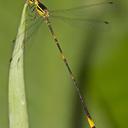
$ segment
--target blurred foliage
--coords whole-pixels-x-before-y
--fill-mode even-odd
[[[90,17],[100,19],[107,19],[110,21],[110,25],[96,24],[86,24],[82,27],[74,25],[69,25],[62,22],[53,22],[54,28],[68,59],[70,64],[79,83],[79,87],[85,98],[88,107],[96,123],[97,128],[122,128],[127,127],[128,101],[127,102],[128,96],[128,66],[128,49],[128,15],[127,17],[128,9],[128,0],[113,0],[115,5],[99,7],[98,12],[92,8],[88,9],[90,13]],[[43,24],[27,43],[25,50],[25,69],[26,91],[28,106],[30,126],[32,128],[82,128],[88,127],[83,114],[81,106],[64,65],[62,62],[57,50],[45,24]],[[0,15],[1,19],[0,30],[0,40],[1,44],[0,49],[0,91],[0,128],[8,128],[8,76],[9,62],[12,51],[13,45],[12,41],[15,37],[19,23],[24,1],[19,1],[15,0],[11,1],[7,0],[1,0],[0,7]],[[44,2],[50,9],[56,9],[67,8],[89,3],[94,3],[101,0],[84,0],[80,1],[76,0],[66,0],[62,1],[56,0],[52,1],[44,0]]]

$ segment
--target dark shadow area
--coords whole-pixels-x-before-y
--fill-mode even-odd
[[[92,28],[94,29],[89,29],[87,39],[83,40],[83,42],[86,42],[84,46],[83,47],[83,52],[82,52],[83,54],[81,58],[81,59],[80,63],[81,62],[78,75],[78,81],[80,89],[82,94],[84,93],[85,94],[88,89],[90,76],[91,62],[93,60],[94,52],[97,46],[98,41],[99,41],[102,30],[101,32],[101,26],[102,28],[101,24],[96,24],[98,25],[94,25],[96,26]],[[76,101],[74,111],[73,125],[72,128],[82,128],[83,113],[80,101],[77,97]],[[85,115],[84,114],[84,119],[86,119]],[[86,103],[86,98],[84,98],[85,100]]]
[[[82,42],[85,42],[85,45],[83,45],[83,49],[82,56],[79,58],[81,59],[80,62],[81,62],[79,68],[78,78],[78,82],[81,93],[85,95],[87,90],[89,89],[90,74],[91,64],[91,63],[94,58],[94,54],[97,47],[99,41],[102,35],[102,24],[95,24],[93,28],[85,32],[88,33],[87,38]],[[76,98],[75,107],[74,107],[72,124],[72,128],[82,128],[82,121],[86,119],[84,114],[83,113],[81,105],[79,98]],[[109,105],[103,96],[101,91],[99,90],[100,91],[96,93],[99,93],[100,105],[104,108],[104,112],[105,112],[107,117],[110,122],[112,122],[111,124],[113,128],[119,128],[118,124],[117,123],[114,119],[114,115],[112,113],[111,109]],[[113,10],[110,11],[115,11],[114,14],[119,16],[121,14],[116,11],[117,8],[115,3],[115,9],[114,7]],[[118,11],[121,12],[121,7],[118,7]],[[103,13],[104,12],[98,16],[102,17]],[[85,103],[86,101],[86,96],[84,99]],[[116,0],[113,1],[116,2]],[[107,28],[107,25],[106,26]]]
[[[113,128],[120,128],[120,127],[115,119],[112,111],[109,105],[109,104],[105,99],[104,95],[103,95],[101,90],[98,88],[98,92],[97,93],[99,97],[100,103],[99,101],[101,107],[102,105],[102,108],[105,108],[103,110],[106,115],[107,116],[110,123]]]

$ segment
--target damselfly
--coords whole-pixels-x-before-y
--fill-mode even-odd
[[[80,28],[84,26],[85,26],[85,22],[90,24],[87,25],[89,26],[92,26],[96,24],[109,24],[109,21],[100,19],[89,17],[90,13],[91,12],[95,13],[95,9],[96,11],[100,8],[98,7],[103,7],[103,6],[112,4],[114,2],[108,1],[110,2],[104,1],[103,2],[99,2],[91,4],[87,4],[85,5],[79,6],[72,8],[62,9],[50,10],[44,6],[45,10],[47,10],[48,20],[49,18],[50,22],[53,22],[53,20],[57,20],[62,21],[72,26],[74,25],[77,29],[78,27]],[[28,15],[26,25],[27,23],[26,28],[27,36],[25,40],[26,40],[30,39],[32,35],[35,31],[35,30],[39,30],[36,28],[39,28],[43,22],[41,21],[45,21],[42,14],[40,16],[38,9],[40,9],[36,7],[36,4],[34,4],[35,0],[31,0],[27,0],[29,6],[28,7]],[[42,3],[38,0],[36,0],[38,3]],[[86,10],[90,8],[92,9],[90,10]],[[22,35],[22,34],[23,33],[19,34]],[[94,17],[94,15],[92,16]],[[99,8],[96,8],[97,7]]]
[[[61,19],[61,16],[53,15],[55,11],[56,12],[62,12],[67,11],[80,10],[82,8],[89,7],[93,5],[94,6],[100,5],[103,4],[112,4],[111,0],[110,2],[103,2],[90,5],[77,7],[69,9],[63,10],[50,11],[40,0],[27,0],[27,3],[35,17],[35,18],[38,17],[42,19],[42,21],[43,21],[47,24],[49,31],[51,34],[58,49],[60,53],[64,63],[68,71],[72,81],[73,81],[73,84],[79,97],[81,104],[83,108],[84,113],[87,119],[88,123],[90,127],[91,128],[95,128],[95,126],[94,121],[93,121],[91,116],[88,110],[83,97],[78,86],[78,84],[71,69],[67,60],[60,45],[60,43],[53,29],[50,19],[52,17],[57,17],[55,18],[60,17]],[[98,21],[100,22],[104,22],[102,23],[108,24],[108,22],[106,21]],[[95,20],[84,19],[83,20],[92,21],[97,21]],[[70,19],[70,17],[62,17],[66,19]],[[76,17],[75,19],[74,17],[74,20],[78,20]],[[82,19],[78,19],[80,20],[82,20]]]

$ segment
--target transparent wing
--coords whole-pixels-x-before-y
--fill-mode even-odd
[[[28,7],[27,12],[26,19],[24,23],[26,27],[25,32],[25,42],[29,40],[34,34],[35,36],[35,34],[41,25],[43,21],[43,18],[36,15],[32,9],[33,8]],[[20,37],[24,32],[24,31],[20,33],[19,36]]]
[[[66,9],[50,10],[49,9],[49,13],[51,21],[55,20],[59,20],[71,25],[74,24],[76,26],[83,26],[83,23],[85,26],[85,22],[90,23],[88,24],[93,23],[93,24],[96,23],[103,23],[108,24],[109,22],[104,20],[100,20],[95,18],[92,19],[89,14],[86,13],[88,12],[92,12],[93,14],[94,10],[93,11],[94,7],[103,7],[103,5],[109,5],[113,3],[110,1],[108,2],[103,2],[91,4],[79,6],[77,7]],[[38,29],[41,25],[43,21],[43,18],[38,16],[37,15],[35,12],[34,7],[35,9],[34,5],[33,7],[28,7],[27,12],[27,17],[26,15],[27,19],[25,22],[26,26],[26,31],[25,29],[26,35],[25,41],[27,41],[36,33]],[[91,8],[91,10],[87,11],[87,9],[88,9]],[[19,35],[20,36],[23,32]]]
[[[25,30],[26,34],[25,41],[26,41],[30,40],[32,36],[34,36],[40,27],[43,21],[43,19],[41,18],[36,18],[38,19],[34,19],[34,21],[30,23],[27,23],[26,28],[26,32]]]
[[[114,3],[111,1],[108,2],[106,1],[103,2],[96,3],[85,5],[84,5],[76,7],[65,9],[51,10],[49,11],[51,16],[57,15],[61,15],[59,14],[63,15],[72,14],[83,11],[86,12],[87,10],[87,9],[91,8],[91,9],[95,7],[103,7],[103,5],[110,5]]]
[[[101,7],[112,4],[114,3],[110,1],[108,2],[103,2],[91,4],[79,6],[77,7],[67,9],[63,9],[55,10],[50,11],[50,15],[51,21],[54,20],[62,20],[62,21],[71,25],[74,24],[74,25],[79,27],[80,26],[81,26],[85,25],[85,21],[86,22],[90,24],[100,23],[101,24],[108,24],[109,22],[105,20],[100,19],[102,20],[100,20],[96,18],[98,16],[94,14],[98,13],[96,12],[98,11],[99,13],[100,7]],[[90,9],[91,7],[91,10],[86,10],[89,9]],[[99,8],[94,8],[97,7]]]
[[[109,24],[109,21],[102,20],[94,19],[84,18],[74,17],[70,17],[66,16],[68,17],[64,16],[61,16],[57,15],[59,16],[55,15],[57,16],[53,16],[52,15],[51,20],[53,19],[56,20],[62,20],[63,22],[67,22],[74,23],[72,22],[80,24],[78,23],[86,23],[84,22],[91,23],[98,23]]]

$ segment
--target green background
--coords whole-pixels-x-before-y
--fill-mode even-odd
[[[110,6],[109,5],[90,8],[85,12],[86,16],[99,19],[106,19],[110,21],[110,25],[104,25],[101,23],[77,23],[77,22],[66,24],[66,22],[57,21],[53,22],[53,26],[64,50],[79,84],[80,89],[85,98],[89,110],[96,124],[97,128],[122,128],[127,127],[128,113],[128,49],[128,0],[114,0],[114,5]],[[81,106],[71,80],[58,52],[45,24],[43,24],[35,34],[28,42],[25,49],[25,73],[26,91],[30,128],[83,128],[88,127],[85,116],[83,114]],[[8,79],[9,61],[11,56],[13,45],[12,41],[15,37],[20,20],[22,9],[24,4],[23,0],[18,1],[16,0],[1,0],[0,3],[0,128],[8,128]],[[50,1],[52,0],[44,0],[45,5],[52,9],[60,9],[74,7],[78,5],[93,3],[100,1],[101,0],[66,0],[62,1],[58,0]]]

